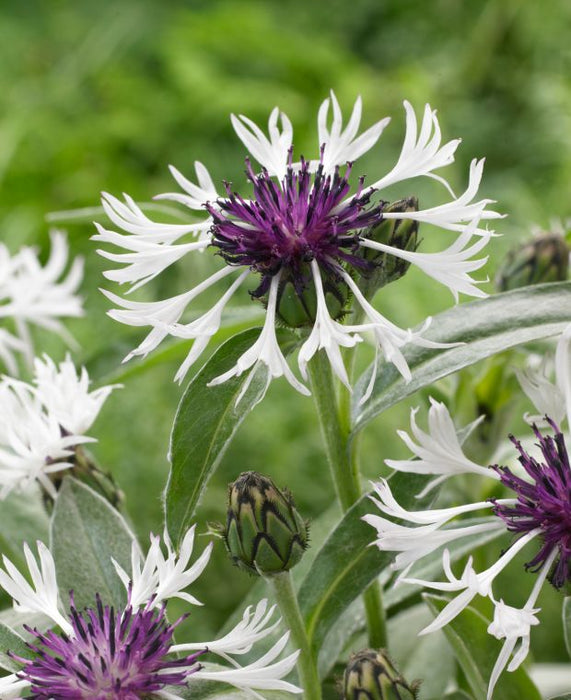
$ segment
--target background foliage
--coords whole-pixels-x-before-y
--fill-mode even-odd
[[[241,180],[244,152],[230,125],[229,112],[244,113],[262,124],[277,103],[293,120],[298,152],[315,153],[315,114],[319,104],[333,87],[346,110],[359,93],[363,96],[365,125],[388,114],[394,119],[379,145],[361,161],[364,174],[389,169],[399,151],[403,132],[402,99],[409,99],[419,110],[427,100],[438,109],[444,136],[463,138],[452,179],[462,190],[471,157],[487,156],[482,194],[499,200],[498,208],[510,216],[496,226],[504,237],[491,242],[490,279],[507,248],[528,235],[535,224],[545,229],[551,217],[568,217],[571,168],[571,47],[568,42],[571,6],[566,0],[551,0],[548,10],[524,0],[489,0],[482,2],[395,0],[332,0],[328,2],[217,0],[206,2],[115,0],[30,0],[3,4],[0,13],[0,203],[2,238],[13,252],[22,244],[36,244],[46,251],[50,221],[68,229],[73,250],[86,256],[86,318],[69,325],[82,347],[78,357],[98,379],[116,373],[121,358],[140,336],[104,316],[108,305],[98,290],[105,265],[93,251],[91,218],[103,218],[99,212],[83,215],[78,209],[98,206],[99,191],[128,192],[138,201],[149,201],[154,193],[175,190],[167,170],[169,162],[188,174],[195,159],[203,160],[216,180]],[[201,522],[222,519],[226,484],[244,469],[257,469],[290,487],[304,516],[315,518],[331,503],[332,489],[311,401],[295,394],[284,382],[275,382],[264,401],[246,420],[224,458],[197,513]],[[161,493],[166,480],[169,431],[182,390],[172,383],[177,360],[125,379],[125,388],[109,400],[93,432],[103,437],[94,449],[100,462],[110,468],[127,496],[126,513],[140,535],[162,529]],[[412,272],[379,294],[379,306],[396,322],[407,327],[451,304],[448,294],[434,286],[425,294],[426,280]],[[219,546],[208,578],[196,595],[209,601],[207,614],[194,612],[191,621],[207,634],[216,630],[251,582],[236,575],[229,590],[228,562]],[[373,478],[384,470],[382,459],[406,455],[394,431],[408,422],[408,406],[399,405],[371,423],[363,434],[363,470]],[[537,658],[552,661],[565,659],[555,596],[548,591],[543,605],[554,607],[553,625],[540,625]],[[148,292],[157,298],[181,289],[207,260],[180,266]],[[449,393],[457,388],[450,380],[436,390]],[[418,195],[431,194],[430,186],[419,182]],[[62,348],[50,341],[44,346],[62,356]]]

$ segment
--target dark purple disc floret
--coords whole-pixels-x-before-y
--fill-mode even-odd
[[[547,419],[555,433],[554,437],[542,435],[534,424],[533,429],[543,456],[543,462],[538,462],[525,451],[517,439],[510,436],[520,455],[519,460],[532,481],[517,477],[508,467],[494,466],[503,483],[517,494],[517,503],[513,505],[495,504],[495,512],[506,524],[509,530],[522,535],[539,528],[543,542],[539,552],[525,567],[535,570],[540,569],[554,551],[559,551],[549,578],[556,588],[560,588],[567,582],[571,582],[571,468],[563,434],[558,427],[551,419]]]
[[[269,288],[273,276],[282,271],[282,283],[291,282],[300,296],[309,283],[308,264],[315,259],[324,275],[338,278],[336,268],[339,263],[345,263],[365,271],[372,265],[358,254],[359,232],[377,225],[381,221],[383,203],[369,207],[372,190],[363,193],[363,178],[359,180],[358,188],[353,197],[347,199],[350,191],[349,177],[351,169],[350,163],[342,176],[338,166],[332,175],[324,175],[323,166],[320,162],[313,172],[309,162],[302,159],[298,167],[293,165],[290,152],[290,164],[281,183],[264,171],[256,175],[247,159],[246,175],[254,187],[252,200],[246,200],[226,185],[228,197],[217,201],[218,208],[206,205],[214,221],[211,231],[213,237],[212,244],[228,264],[247,267],[261,274],[260,286],[253,292],[253,296],[263,296]]]
[[[129,605],[119,613],[104,605],[97,595],[95,609],[89,608],[79,613],[71,599],[70,615],[73,632],[70,636],[50,630],[45,633],[27,628],[37,641],[28,645],[35,655],[32,659],[16,657],[25,667],[18,675],[31,684],[31,698],[38,700],[64,699],[87,700],[137,700],[169,686],[184,686],[188,676],[200,668],[196,661],[203,651],[178,659],[168,659],[174,629],[180,620],[171,625],[166,620],[164,607],[153,609],[150,602],[145,608],[135,610]]]

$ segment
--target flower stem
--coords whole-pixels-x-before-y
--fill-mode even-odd
[[[265,577],[266,581],[273,590],[277,603],[290,632],[293,645],[300,650],[297,666],[303,691],[303,700],[321,700],[321,686],[317,670],[316,661],[308,639],[289,570],[275,575]]]
[[[347,511],[361,496],[358,465],[355,447],[351,442],[350,393],[343,387],[338,401],[331,366],[323,350],[315,354],[308,366],[311,382],[312,392],[318,415],[327,455],[337,495],[343,512]],[[386,621],[380,584],[375,580],[363,594],[370,646],[374,648],[387,648]]]

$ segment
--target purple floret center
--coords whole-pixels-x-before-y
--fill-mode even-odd
[[[510,436],[519,453],[519,460],[531,480],[517,476],[506,466],[497,466],[493,467],[500,476],[502,483],[517,494],[517,503],[513,505],[495,504],[495,512],[506,524],[509,530],[522,536],[535,529],[541,530],[542,546],[534,558],[525,565],[535,571],[541,568],[554,551],[558,552],[550,577],[551,581],[556,588],[560,588],[567,582],[571,582],[571,468],[563,434],[555,423],[547,418],[555,433],[554,437],[542,435],[534,424],[533,428],[543,459],[539,462],[525,451],[517,439]]]
[[[167,622],[164,606],[155,610],[151,605],[135,610],[129,605],[123,610],[116,612],[111,608],[103,605],[98,595],[96,599],[96,606],[79,613],[71,597],[70,620],[74,632],[69,636],[51,630],[43,634],[35,629],[26,628],[36,639],[27,645],[34,653],[34,659],[15,657],[25,665],[19,676],[31,684],[31,698],[38,700],[60,699],[91,700],[136,700],[169,686],[184,686],[188,676],[200,668],[196,661],[203,651],[178,659],[168,658],[174,629],[180,620],[171,625]]]
[[[308,285],[307,264],[315,260],[324,272],[333,272],[338,264],[343,262],[366,271],[372,265],[357,254],[359,243],[359,232],[377,225],[381,221],[383,203],[370,207],[371,190],[364,192],[362,177],[354,195],[349,198],[351,164],[347,165],[344,175],[336,168],[333,174],[325,174],[321,163],[312,171],[310,163],[302,159],[298,168],[293,166],[290,153],[290,163],[285,176],[281,182],[270,176],[266,170],[256,175],[246,159],[246,174],[253,187],[253,199],[246,200],[226,185],[228,197],[217,201],[216,206],[206,205],[213,219],[212,244],[228,264],[247,267],[262,275],[260,286],[253,294],[258,297],[266,292],[273,276],[283,271],[285,281],[291,281],[299,294]]]

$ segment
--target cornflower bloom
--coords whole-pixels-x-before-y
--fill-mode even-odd
[[[11,375],[17,375],[16,352],[22,353],[31,366],[34,356],[33,344],[29,328],[30,324],[50,330],[61,336],[68,344],[73,345],[74,341],[59,319],[83,316],[82,300],[76,293],[83,276],[83,259],[79,257],[74,259],[67,273],[69,250],[65,234],[54,230],[50,234],[51,248],[48,260],[43,267],[34,248],[24,247],[11,257],[5,245],[0,243],[0,320],[9,322],[14,326],[15,334],[4,328],[0,328],[0,357]]]
[[[276,323],[309,328],[299,352],[298,363],[303,378],[307,380],[307,364],[320,349],[325,350],[336,376],[350,387],[340,348],[354,346],[371,330],[377,346],[408,380],[411,374],[400,348],[408,343],[441,348],[421,336],[429,321],[418,331],[400,329],[376,310],[362,292],[360,284],[376,272],[387,255],[416,266],[449,288],[454,295],[486,296],[469,274],[484,265],[486,258],[473,259],[488,242],[492,232],[480,227],[479,221],[498,218],[499,214],[486,208],[491,200],[475,200],[483,171],[483,160],[471,162],[468,189],[456,198],[446,180],[433,172],[453,162],[459,138],[443,144],[436,113],[426,104],[420,130],[412,106],[405,101],[406,133],[400,156],[388,173],[366,186],[361,177],[352,191],[350,177],[356,160],[375,145],[390,120],[382,119],[358,135],[363,105],[358,97],[346,127],[334,93],[321,104],[317,118],[319,158],[293,162],[293,128],[287,116],[276,107],[269,116],[268,137],[249,117],[231,115],[232,126],[260,169],[246,159],[246,175],[252,195],[239,194],[228,182],[220,194],[203,163],[195,162],[196,184],[171,166],[172,175],[184,192],[158,195],[156,199],[172,200],[205,217],[185,224],[156,223],[126,194],[124,201],[104,192],[103,208],[120,233],[98,225],[94,240],[127,251],[117,253],[102,249],[97,251],[104,257],[125,267],[103,273],[110,280],[131,286],[130,292],[146,284],[188,253],[207,250],[221,258],[223,265],[204,281],[174,297],[155,302],[140,302],[104,292],[117,307],[108,314],[126,325],[151,327],[147,336],[125,359],[150,353],[168,336],[195,340],[174,379],[181,381],[220,327],[225,306],[252,274],[257,278],[250,293],[264,304],[267,315],[258,339],[227,372],[210,382],[215,385],[248,371],[251,377],[260,365],[267,370],[267,381],[283,375],[299,393],[310,393],[288,366],[276,338]],[[381,221],[405,220],[435,225],[455,234],[449,246],[440,253],[422,253],[375,240],[375,232]],[[422,175],[439,181],[448,192],[449,202],[419,211],[417,206],[400,211],[377,197],[385,188]],[[180,321],[185,309],[203,292],[218,283],[225,284],[225,292],[209,311],[189,322]],[[349,325],[339,323],[348,310],[348,298],[359,307],[365,322]],[[196,240],[182,241],[190,233]]]
[[[69,613],[62,606],[57,585],[55,563],[47,547],[39,541],[37,559],[26,544],[24,550],[31,580],[31,585],[7,557],[3,557],[4,569],[0,568],[0,586],[12,597],[17,613],[38,612],[50,619],[52,628],[44,632],[22,625],[28,636],[26,656],[11,654],[13,660],[21,665],[21,670],[0,679],[0,698],[16,697],[23,690],[36,700],[52,700],[57,697],[78,700],[136,700],[140,698],[162,698],[173,700],[184,697],[190,681],[198,678],[228,683],[261,699],[257,689],[276,689],[297,694],[302,690],[282,679],[295,665],[298,651],[274,663],[288,641],[287,632],[262,657],[243,667],[234,658],[250,651],[255,643],[274,631],[281,621],[270,624],[275,610],[264,600],[246,609],[240,622],[221,639],[206,643],[173,644],[173,632],[184,617],[171,624],[166,617],[166,601],[175,596],[194,604],[201,604],[184,590],[200,576],[208,562],[213,547],[209,544],[193,564],[189,564],[193,549],[195,527],[185,534],[178,556],[174,552],[167,534],[163,536],[167,551],[165,556],[159,537],[152,536],[150,549],[144,560],[135,541],[132,547],[132,570],[129,575],[114,561],[115,567],[126,588],[126,603],[115,608],[96,594],[93,606],[79,611],[70,592]],[[205,669],[197,660],[208,651],[228,660],[233,667]]]
[[[55,473],[74,467],[74,451],[78,446],[96,440],[86,434],[90,429],[109,394],[117,385],[102,387],[94,391],[89,392],[89,375],[84,367],[79,374],[69,356],[57,367],[48,356],[42,359],[36,358],[34,362],[35,375],[33,384],[5,376],[0,379],[0,500],[4,498],[13,490],[25,490],[33,481],[38,481],[42,488],[55,499],[56,491],[52,478]]]
[[[505,668],[512,671],[519,667],[529,651],[531,627],[539,624],[537,601],[543,584],[547,578],[557,590],[571,583],[571,469],[568,452],[569,432],[565,435],[555,421],[545,414],[543,423],[553,435],[546,435],[533,423],[533,429],[539,454],[535,456],[511,435],[522,470],[515,472],[508,466],[483,467],[468,459],[463,453],[450,415],[444,405],[431,399],[428,434],[421,430],[415,420],[416,409],[411,413],[411,429],[414,439],[407,432],[399,431],[399,435],[416,456],[415,460],[386,460],[389,466],[399,471],[430,474],[436,477],[424,490],[424,494],[444,479],[461,474],[475,474],[499,480],[510,493],[509,497],[445,508],[409,512],[398,504],[386,479],[374,485],[375,496],[371,498],[383,515],[371,514],[362,518],[378,531],[375,543],[381,550],[398,552],[392,568],[401,571],[396,581],[419,585],[456,595],[420,634],[425,634],[441,628],[450,622],[478,595],[488,597],[494,604],[494,616],[487,632],[504,642],[490,678],[487,698],[491,699],[498,679]],[[459,578],[452,571],[449,549],[443,549],[442,560],[446,581],[427,581],[409,576],[410,568],[425,556],[457,539],[485,532],[506,532],[514,533],[514,540],[493,565],[477,573],[471,556]],[[568,427],[571,403],[571,325],[559,339],[555,355],[555,383],[550,382],[543,369],[519,373],[523,388],[541,413],[548,405],[561,420],[566,415]],[[528,549],[533,541],[536,548],[524,568],[538,575],[523,608],[513,607],[494,597],[492,583],[521,550]],[[453,523],[456,516],[485,509],[492,510],[493,516],[475,524]],[[397,524],[391,518],[396,518],[410,525]]]

